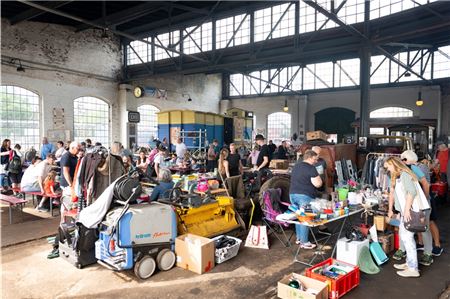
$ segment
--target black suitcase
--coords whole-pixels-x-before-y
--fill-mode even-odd
[[[94,264],[98,261],[95,257],[95,242],[98,238],[98,233],[96,229],[89,229],[78,223],[74,225],[61,225],[59,229],[60,238],[59,247],[60,257],[72,264],[76,267],[80,269],[88,265]],[[73,232],[75,233],[73,237]]]

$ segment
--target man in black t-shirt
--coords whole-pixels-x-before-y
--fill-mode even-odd
[[[296,208],[300,209],[311,202],[317,195],[317,188],[321,187],[322,181],[314,165],[318,161],[318,156],[313,150],[307,150],[303,157],[303,161],[297,163],[294,167],[291,174],[290,189],[290,201]],[[316,247],[316,245],[309,242],[308,237],[309,230],[307,226],[296,224],[296,231],[297,239],[296,244],[300,244],[300,247],[306,249],[312,249]]]
[[[74,175],[78,159],[77,155],[80,148],[80,143],[73,141],[75,142],[70,143],[69,150],[62,156],[60,161],[61,171],[60,185],[63,190],[61,201],[62,203],[61,207],[62,211],[61,210],[61,215],[63,215],[63,209],[70,210],[72,204],[71,197],[72,192],[71,191],[73,183]]]
[[[257,134],[255,138],[256,143],[260,146],[260,152],[258,156],[256,165],[254,169],[255,171],[259,171],[264,168],[268,168],[270,163],[271,157],[270,150],[267,144],[265,144],[265,139],[263,135],[259,134]]]
[[[270,158],[272,158],[274,153],[275,152],[277,148],[276,144],[274,144],[272,140],[269,140],[269,144],[268,145],[270,154]]]

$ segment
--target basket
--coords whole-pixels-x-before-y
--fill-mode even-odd
[[[215,249],[215,260],[216,264],[219,264],[224,262],[236,256],[238,253],[242,240],[239,239],[234,237],[221,235],[216,237],[212,238],[213,241],[216,246],[218,240],[223,237],[225,237],[228,239],[232,239],[236,241],[235,245],[228,247],[221,248],[217,249]]]
[[[329,294],[329,299],[337,299],[341,297],[347,293],[351,290],[359,285],[360,281],[360,272],[359,267],[343,262],[330,258],[328,259],[309,268],[306,271],[306,276],[323,282],[327,282],[329,289],[328,296]],[[318,273],[315,273],[314,270],[325,266],[335,265],[336,264],[341,264],[346,266],[350,266],[354,268],[352,271],[335,279],[329,278]]]

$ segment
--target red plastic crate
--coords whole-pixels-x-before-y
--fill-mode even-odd
[[[336,299],[341,297],[351,290],[359,285],[360,281],[360,272],[359,267],[343,262],[331,258],[328,259],[309,268],[306,271],[306,276],[327,283],[329,291],[329,299]],[[313,272],[314,269],[324,266],[329,266],[337,263],[348,266],[354,267],[354,270],[336,279],[332,279],[322,275]]]

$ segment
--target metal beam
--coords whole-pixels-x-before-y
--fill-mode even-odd
[[[214,11],[218,6],[220,3],[220,1],[217,1],[216,3],[208,13],[206,17],[193,29],[189,32],[186,31],[186,29],[182,30],[188,34],[186,35],[184,35],[183,38],[178,41],[174,46],[175,47],[179,44],[183,42],[186,37],[188,36],[190,37],[193,32],[194,32],[200,27],[207,21],[210,20],[211,16]]]
[[[232,36],[231,37],[228,41],[225,47],[225,48],[222,49],[222,51],[219,56],[214,62],[215,65],[220,61],[224,53],[223,49],[224,50],[228,48],[230,44],[233,40],[235,36],[242,26],[244,22],[247,18],[250,15],[246,14],[238,26],[234,31]],[[233,22],[234,24],[234,19]]]
[[[33,7],[55,14],[64,17],[83,23],[87,24],[93,27],[101,29],[107,29],[114,34],[121,36],[133,41],[140,41],[147,44],[151,44],[159,48],[188,57],[201,62],[209,63],[209,61],[200,58],[192,55],[185,54],[179,51],[162,46],[157,44],[152,41],[150,41],[140,38],[134,36],[114,29],[108,28],[104,26],[84,19],[79,17],[68,14],[63,12],[48,8],[37,3],[23,0],[17,0],[20,2]]]
[[[294,81],[297,76],[299,72],[299,71],[303,68],[299,66],[297,70],[291,77],[288,81],[285,87],[282,87],[284,88],[280,91],[282,92],[290,85],[291,85],[293,81]]]
[[[270,37],[270,40],[273,33],[280,23],[293,4],[294,3],[290,3],[286,9],[280,17],[276,23],[271,29],[271,30],[264,40],[263,42],[254,55],[256,57],[261,51],[263,49],[266,42]],[[273,13],[271,13],[272,15],[273,17]]]
[[[246,13],[258,9],[273,6],[273,3],[270,1],[258,1],[254,2],[250,1],[245,5],[235,6],[237,2],[229,1],[223,1],[223,5],[222,5],[220,10],[214,14],[214,19],[219,19]],[[127,33],[134,33],[139,35],[143,32],[160,32],[165,30],[170,25],[167,19],[156,21],[132,28],[133,29],[126,30]],[[172,21],[176,24],[172,27],[179,29],[197,24],[199,20],[198,14],[190,12],[188,12],[175,16]],[[276,5],[287,3],[290,1],[277,1]]]
[[[329,16],[325,21],[319,28],[319,29],[313,32],[313,33],[308,39],[298,50],[300,52],[302,52],[307,46],[315,37],[319,36],[322,31],[322,30],[326,25],[330,19]],[[334,14],[338,15],[337,14],[343,7],[346,4],[347,0],[344,0],[338,7],[334,13]],[[332,2],[333,4],[335,3],[333,2]]]
[[[143,59],[141,57],[134,48],[133,46],[129,45],[129,46],[131,49],[141,62],[146,68],[151,76],[152,74],[153,76],[153,70],[147,66],[147,63],[143,61]]]
[[[369,121],[370,97],[370,75],[371,53],[370,40],[366,37],[365,42],[360,54],[360,127],[359,136],[364,137],[368,137],[370,132],[368,121]],[[364,34],[368,35],[370,32],[370,1],[365,1],[364,24]]]
[[[380,46],[373,43],[367,36],[356,29],[352,26],[345,23],[336,16],[329,12],[318,4],[314,2],[302,0],[307,4],[331,19],[344,28],[349,33],[360,38],[371,46],[377,49],[386,56],[392,61],[403,67],[420,78],[424,80],[429,82],[430,81],[424,78],[406,65],[401,62],[394,57],[387,51]],[[368,2],[366,0],[365,4]],[[369,21],[366,22],[369,23]]]
[[[35,8],[31,8],[21,13],[16,15],[9,19],[11,24],[11,25],[15,25],[23,21],[29,20],[46,13],[47,12],[40,9]],[[61,7],[70,3],[74,1],[57,2],[55,1],[50,1],[42,4],[46,7],[51,8],[56,8]]]
[[[111,14],[106,16],[105,21],[106,25],[111,26],[115,26],[123,24],[142,17],[156,12],[160,10],[165,9],[165,6],[161,6],[160,2],[146,2],[146,3],[129,8],[116,13]],[[85,30],[92,27],[86,24],[83,24],[76,27],[77,32]],[[103,23],[103,17],[91,21],[97,23]]]
[[[341,65],[339,62],[334,63],[337,65],[338,65],[339,69],[350,79],[355,86],[359,85],[355,82],[355,81],[347,72]]]
[[[186,11],[192,12],[203,15],[209,15],[209,11],[205,9],[200,9],[185,5],[181,4],[174,3],[172,4],[173,8],[175,8]]]
[[[427,53],[430,53],[430,51],[425,52],[425,54],[422,53],[421,57],[415,61],[415,58],[417,58],[419,51],[416,54],[416,55],[411,62],[410,64],[408,60],[408,64],[411,68],[413,67],[420,61],[424,58]],[[409,70],[405,70],[394,82],[394,83],[399,82],[399,81],[408,71]]]

